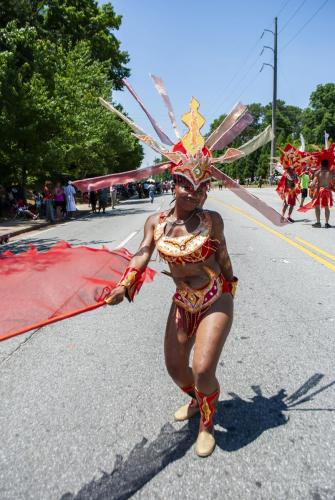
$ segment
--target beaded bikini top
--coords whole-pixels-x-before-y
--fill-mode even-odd
[[[202,262],[209,258],[217,249],[218,241],[210,238],[212,223],[210,215],[207,211],[202,211],[196,214],[199,218],[199,226],[191,233],[177,237],[170,237],[165,234],[167,223],[166,219],[169,212],[164,212],[160,214],[159,222],[154,231],[154,238],[157,250],[162,260],[169,263],[177,264]]]

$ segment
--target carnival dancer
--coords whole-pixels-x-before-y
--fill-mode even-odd
[[[315,175],[311,184],[311,189],[313,198],[311,202],[303,208],[304,211],[314,207],[317,221],[312,226],[316,228],[321,228],[321,208],[323,208],[325,212],[325,228],[330,228],[329,220],[330,216],[330,209],[333,205],[332,193],[335,189],[335,173],[329,169],[329,163],[328,159],[323,159],[321,162],[321,168]]]
[[[276,190],[279,195],[283,201],[282,213],[282,217],[285,218],[285,214],[288,207],[288,220],[293,223],[294,221],[291,217],[294,208],[296,204],[298,192],[300,194],[299,179],[292,166],[288,166],[286,169],[279,182]]]
[[[208,185],[211,177],[210,152],[204,145],[204,140],[194,123],[200,116],[192,110],[193,127],[173,149],[181,153],[184,159],[172,167],[173,181],[175,185],[175,204],[173,208],[165,212],[153,215],[147,219],[144,228],[144,237],[127,270],[117,286],[106,299],[107,304],[114,305],[119,303],[126,297],[132,302],[142,273],[148,264],[156,246],[161,258],[169,264],[170,274],[176,285],[176,291],[173,297],[165,334],[165,361],[168,372],[176,384],[191,398],[189,403],[181,407],[175,414],[175,420],[180,421],[188,419],[200,412],[200,424],[195,449],[198,456],[205,457],[211,454],[215,447],[213,417],[220,392],[220,386],[216,376],[216,370],[219,359],[233,321],[233,299],[237,283],[227,249],[222,218],[218,213],[202,209],[207,193]],[[192,348],[194,348],[192,366],[188,365]]]
[[[230,330],[233,318],[233,295],[237,281],[233,274],[224,236],[222,218],[218,213],[206,211],[200,208],[206,197],[208,179],[196,188],[185,176],[175,176],[175,207],[169,211],[153,215],[147,219],[144,229],[144,237],[139,249],[132,259],[129,267],[119,285],[105,301],[109,304],[117,304],[123,300],[125,296],[132,301],[138,280],[147,265],[156,246],[161,257],[169,263],[170,271],[177,288],[174,295],[165,334],[165,357],[167,370],[177,385],[192,398],[190,404],[182,407],[175,413],[175,419],[179,421],[189,419],[200,411],[201,415],[199,434],[196,445],[196,453],[200,456],[208,456],[214,450],[215,442],[213,435],[213,417],[220,390],[215,373],[222,349]],[[192,367],[188,366],[192,346],[194,350]]]

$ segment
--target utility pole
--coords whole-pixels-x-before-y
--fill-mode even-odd
[[[264,66],[268,66],[272,67],[273,71],[273,87],[272,110],[272,125],[273,137],[271,143],[271,150],[269,168],[269,175],[272,175],[273,171],[274,158],[276,154],[276,127],[277,119],[276,121],[277,101],[277,67],[278,45],[278,20],[275,16],[274,23],[274,31],[266,29],[263,32],[261,38],[262,38],[265,32],[269,32],[273,34],[274,40],[273,47],[268,46],[264,45],[261,54],[263,53],[265,48],[269,49],[273,51],[273,64],[263,63],[260,71],[262,71]]]
[[[274,29],[274,60],[273,67],[274,65],[273,72],[273,90],[272,113],[272,123],[273,137],[271,143],[271,148],[270,169],[270,176],[273,172],[273,168],[274,158],[276,155],[276,121],[277,99],[277,56],[278,48],[277,41],[278,37],[277,22],[277,17],[275,17],[274,24],[275,24]]]

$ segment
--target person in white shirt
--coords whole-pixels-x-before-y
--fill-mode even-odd
[[[68,185],[64,187],[64,192],[66,199],[66,211],[69,217],[73,217],[77,209],[76,207],[75,198],[76,191],[71,181],[68,181]]]

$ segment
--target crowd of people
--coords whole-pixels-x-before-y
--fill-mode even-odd
[[[71,181],[69,181],[65,184],[59,181],[54,183],[50,181],[46,181],[42,189],[33,191],[28,195],[22,187],[18,185],[5,188],[4,186],[0,185],[0,217],[14,219],[21,218],[34,220],[39,219],[46,219],[52,223],[59,222],[65,219],[72,219],[77,211],[76,202],[76,190]],[[100,189],[96,191],[92,190],[83,195],[83,200],[87,202],[93,213],[105,213],[108,206],[111,206],[113,210],[120,199],[126,199],[136,195],[141,199],[149,198],[150,202],[153,203],[155,196],[162,193],[174,192],[174,184],[172,180],[170,181],[159,182],[152,179],[147,181],[114,186],[107,188]]]
[[[76,211],[76,190],[70,180],[66,183],[46,181],[41,191],[33,191],[33,203],[28,202],[22,187],[14,185],[7,189],[0,185],[0,216],[8,216],[14,219],[22,217],[28,219],[44,218],[52,223],[73,218]],[[324,160],[320,170],[316,171],[307,167],[299,177],[293,168],[288,168],[278,184],[277,191],[283,199],[282,216],[285,217],[287,212],[289,222],[294,222],[291,215],[298,201],[300,211],[302,211],[308,198],[315,199],[315,194],[322,188],[327,191],[335,182],[334,175],[329,169],[328,163]],[[85,197],[93,213],[104,213],[109,205],[114,209],[119,199],[128,198],[137,194],[139,199],[148,198],[152,204],[157,194],[174,194],[175,188],[173,179],[159,182],[149,178],[147,181],[129,184],[125,186],[113,186],[95,191],[89,191]],[[330,227],[329,222],[330,213],[328,200],[315,204],[316,222],[313,227],[321,227],[320,218],[322,207],[325,211],[325,228]],[[247,178],[243,181],[247,187],[256,182],[260,189],[265,181],[261,176],[257,178]],[[218,181],[213,187],[209,181],[207,190],[217,187],[221,191],[225,186],[224,182]],[[277,184],[277,177],[273,175],[269,181],[270,185]],[[240,184],[240,178],[235,181]]]
[[[0,185],[0,215],[14,219],[23,218],[35,220],[38,218],[44,218],[53,223],[60,221],[67,218],[73,218],[77,209],[75,199],[76,191],[70,180],[64,185],[60,182],[53,183],[50,181],[46,181],[43,187],[40,191],[34,190],[31,197],[33,199],[28,201],[26,191],[20,186],[13,186],[6,188]]]
[[[104,188],[97,191],[90,190],[88,194],[88,203],[93,213],[105,213],[106,209],[109,205],[114,209],[117,202],[117,190],[115,186],[111,186],[110,188]]]

